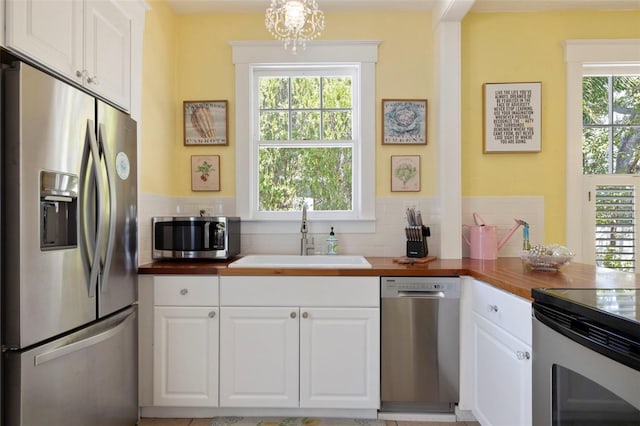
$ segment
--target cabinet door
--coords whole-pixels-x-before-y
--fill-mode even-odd
[[[379,408],[379,309],[373,308],[334,309],[312,308],[301,308],[300,337],[300,407],[343,408]]]
[[[473,413],[480,423],[486,426],[511,426],[515,425],[526,426],[532,424],[532,365],[530,357],[532,348],[474,312],[473,336],[474,374],[474,396]]]
[[[84,59],[86,74],[85,84],[91,90],[103,96],[128,110],[130,105],[131,49],[131,22],[128,16],[118,7],[114,1],[105,1],[87,0],[85,8],[85,54]]]
[[[214,407],[218,405],[218,361],[219,335],[218,308],[208,307],[162,307],[154,307],[154,357],[153,380],[153,404],[160,406],[185,406]]]
[[[47,1],[39,0],[6,0],[6,43],[9,48],[31,58],[50,68],[55,70],[80,83],[82,78],[76,76],[76,72],[80,72],[83,68],[83,25],[82,2],[74,0]]]
[[[299,336],[298,308],[221,307],[220,395],[220,405],[231,407],[298,407],[298,398],[299,362],[298,358]]]

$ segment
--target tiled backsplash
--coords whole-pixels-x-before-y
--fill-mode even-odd
[[[368,256],[401,257],[406,252],[404,228],[406,223],[405,214],[407,207],[414,207],[421,210],[425,225],[430,227],[431,235],[428,239],[429,255],[439,256],[441,239],[440,230],[441,219],[438,198],[428,197],[417,198],[379,197],[376,200],[376,219],[375,233],[349,233],[342,229],[339,224],[335,226],[336,235],[339,240],[339,253],[344,254],[358,254]],[[523,219],[529,223],[532,243],[543,240],[544,232],[544,202],[542,197],[465,197],[463,201],[462,224],[473,224],[472,212],[478,212],[487,224],[497,225],[499,239],[515,224],[514,218]],[[151,217],[156,216],[187,215],[198,215],[200,210],[205,209],[207,215],[222,215],[233,216],[235,212],[235,199],[230,197],[218,197],[206,199],[199,197],[173,197],[142,193],[140,197],[139,220],[139,264],[151,262]],[[241,242],[243,254],[294,254],[298,252],[300,244],[299,224],[292,224],[292,232],[273,234],[255,234],[243,233]],[[520,228],[499,251],[499,256],[517,256],[522,247],[522,232]],[[328,233],[321,234],[309,234],[314,238],[317,251],[322,251]],[[462,239],[462,229],[460,235],[464,256],[468,256],[468,246]]]

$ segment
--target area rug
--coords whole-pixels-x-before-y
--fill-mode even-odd
[[[380,420],[370,419],[347,419],[294,417],[253,418],[245,417],[216,417],[211,420],[210,426],[385,426],[385,422]]]

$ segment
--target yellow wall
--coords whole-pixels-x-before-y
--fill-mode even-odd
[[[464,196],[543,196],[545,201],[545,241],[563,242],[565,236],[565,70],[562,41],[567,39],[624,38],[640,38],[640,12],[573,12],[469,14],[462,23],[462,190]],[[180,196],[235,196],[235,145],[244,142],[235,140],[235,115],[234,72],[229,41],[250,40],[273,40],[264,27],[263,14],[224,14],[181,16],[174,14],[163,0],[151,0],[145,31],[143,83],[143,122],[141,188],[143,192]],[[386,98],[429,99],[429,122],[433,116],[435,89],[431,15],[426,13],[343,13],[327,15],[327,29],[321,38],[328,40],[381,40],[376,71],[376,122],[369,124],[376,127],[376,195],[381,196],[437,196],[437,160],[431,124],[428,145],[400,146],[382,146],[380,142],[380,100]],[[482,83],[510,81],[542,81],[542,153],[482,154]],[[183,147],[182,100],[229,100],[230,145],[223,147]],[[422,189],[420,193],[390,193],[390,155],[422,155]],[[190,188],[190,155],[212,154],[221,156],[221,191],[216,193],[193,193]]]
[[[173,160],[175,150],[171,142],[176,131],[177,122],[173,118],[175,114],[175,62],[174,58],[175,44],[175,15],[164,0],[147,0],[152,9],[146,15],[143,52],[141,152],[139,181],[142,192],[158,194],[170,194],[174,179]]]
[[[146,136],[142,142],[149,148],[143,152],[145,169],[147,165],[146,152],[154,151],[154,156],[165,156],[164,160],[170,160],[169,180],[163,179],[162,183],[152,181],[156,178],[152,172],[146,173],[141,181],[142,191],[177,196],[235,196],[235,145],[247,141],[237,141],[235,137],[235,80],[229,41],[252,40],[274,40],[264,27],[264,13],[241,14],[174,15],[175,29],[168,25],[167,33],[173,29],[174,44],[172,61],[175,66],[175,92],[172,118],[175,123],[172,139],[164,138],[164,144],[152,144]],[[428,145],[400,146],[382,146],[380,142],[380,100],[384,98],[407,99],[432,99],[434,90],[431,15],[427,13],[342,13],[326,15],[327,27],[321,38],[327,40],[380,40],[376,85],[376,123],[366,123],[376,127],[376,186],[378,195],[390,195],[390,155],[420,155],[422,160],[422,196],[435,195],[437,174],[435,153],[430,131]],[[183,147],[183,130],[182,101],[187,100],[223,100],[229,100],[229,146]],[[221,192],[212,193],[194,193],[190,187],[190,155],[221,155]],[[145,32],[145,48],[154,49],[145,53],[153,56],[155,50],[153,46],[161,46],[161,42],[152,39],[161,37],[151,29]],[[157,0],[150,2],[153,8],[147,15],[151,18],[156,12]],[[145,110],[150,102],[145,98],[143,103]],[[150,75],[145,71],[145,79]],[[163,16],[162,20],[171,21]]]
[[[565,237],[565,66],[562,42],[567,39],[640,38],[640,12],[557,12],[535,13],[493,13],[469,14],[462,22],[462,191],[464,196],[499,196],[532,195],[545,196],[545,241],[563,242]],[[542,81],[542,151],[537,153],[482,154],[482,83],[513,82]]]

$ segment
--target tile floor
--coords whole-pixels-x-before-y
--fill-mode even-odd
[[[148,418],[144,418],[137,424],[140,426],[210,426],[210,419],[170,419]],[[400,421],[390,421],[386,420],[386,426],[480,426],[480,423],[476,422],[422,422]]]

